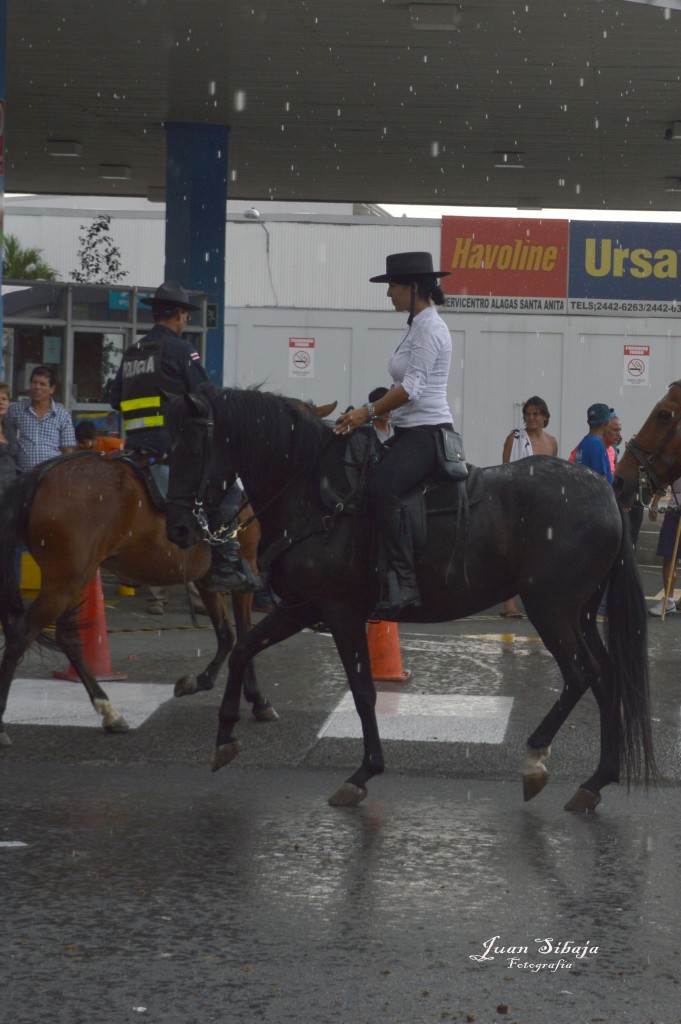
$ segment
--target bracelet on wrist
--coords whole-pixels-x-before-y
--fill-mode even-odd
[[[368,423],[373,423],[379,418],[375,411],[373,403],[367,402],[369,403],[365,403],[364,407],[367,411],[369,415]]]

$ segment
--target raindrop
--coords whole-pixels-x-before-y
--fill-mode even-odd
[[[234,98],[234,109],[237,111],[243,111],[246,107],[246,92],[240,89],[235,91]]]
[[[431,156],[436,157],[440,154],[440,143],[434,140],[431,144]]]
[[[576,184],[575,187],[575,193],[579,195],[581,192],[581,184]]]
[[[216,80],[211,80],[208,84],[208,92],[210,96],[214,96],[216,93]]]

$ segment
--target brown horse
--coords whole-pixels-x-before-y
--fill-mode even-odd
[[[211,564],[210,548],[203,542],[184,551],[167,540],[164,513],[156,508],[136,470],[122,457],[92,452],[81,452],[52,461],[18,477],[0,501],[0,620],[5,636],[5,648],[0,668],[0,746],[10,743],[2,723],[11,684],[19,660],[35,640],[61,648],[81,679],[106,732],[123,732],[128,728],[123,716],[111,703],[83,658],[76,615],[84,590],[101,566],[124,580],[141,585],[162,586],[195,581],[216,633],[218,647],[214,658],[199,676],[185,676],[176,683],[176,696],[212,688],[219,671],[235,641],[228,621],[226,596],[206,590],[201,583]],[[41,588],[35,600],[25,610],[13,567],[17,542],[23,542],[41,569]],[[251,628],[252,595],[234,591],[232,598],[237,634],[242,635]],[[277,718],[272,706],[260,695],[254,674],[243,691],[259,721]],[[242,552],[255,572],[260,527],[254,519],[240,535]],[[44,629],[56,622],[56,640],[45,637]]]
[[[671,383],[666,394],[655,406],[642,427],[627,444],[625,454],[617,466],[613,484],[616,495],[622,505],[629,505],[636,501],[647,505],[654,492],[663,490],[681,475],[681,380]]]

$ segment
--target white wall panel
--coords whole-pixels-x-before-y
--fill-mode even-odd
[[[405,327],[404,318],[392,312],[383,284],[370,284],[368,278],[383,272],[387,253],[426,249],[439,261],[441,227],[437,221],[394,221],[336,216],[290,219],[280,214],[260,222],[228,219],[224,384],[246,386],[263,380],[270,389],[321,403],[336,399],[342,408],[363,403],[371,387],[388,383],[386,364]],[[616,407],[627,437],[636,432],[671,380],[681,379],[681,319],[611,317],[480,315],[449,312],[443,314],[452,334],[453,354],[448,395],[456,427],[462,431],[468,459],[481,465],[499,463],[504,438],[519,421],[519,404],[532,394],[544,396],[552,413],[549,431],[558,437],[560,454],[566,457],[586,431],[586,408],[599,400]],[[46,258],[66,280],[77,263],[78,236],[95,209],[65,209],[36,213],[35,208],[23,214],[7,206],[4,230],[16,234],[22,243],[42,248]],[[156,208],[150,211],[113,212],[112,231],[128,272],[127,283],[150,288],[163,280],[164,214]],[[315,337],[314,375],[300,380],[288,376],[288,338]],[[624,344],[650,344],[649,384],[637,387],[624,384]]]

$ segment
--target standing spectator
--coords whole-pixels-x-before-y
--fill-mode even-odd
[[[73,451],[77,445],[71,417],[63,406],[54,401],[53,397],[56,387],[56,375],[52,366],[38,365],[32,371],[29,384],[30,398],[11,405],[6,418],[16,429],[18,437],[17,465],[19,472],[25,472],[48,460]]]
[[[10,392],[9,385],[4,382],[0,382],[0,497],[15,478],[17,474],[16,460],[18,448],[16,430],[7,415],[10,405]],[[21,548],[17,547],[15,552],[14,571],[17,581],[21,581]]]
[[[121,450],[123,446],[123,439],[115,437],[98,436],[95,425],[91,420],[82,420],[75,426],[75,434],[77,442],[77,446],[79,450],[90,450],[104,453]]]
[[[535,455],[558,456],[558,444],[556,438],[544,431],[549,422],[550,414],[546,402],[538,396],[532,396],[523,404],[522,411],[524,426],[513,431],[507,436],[502,453],[502,460],[504,464]],[[517,609],[514,598],[504,602],[504,610],[499,614],[505,618],[523,618],[522,613]]]
[[[386,443],[390,438],[394,436],[394,431],[391,424],[391,412],[377,416],[373,423],[373,427],[379,439],[382,443]],[[388,394],[388,387],[381,386],[372,390],[368,396],[369,403],[374,403]]]
[[[0,496],[15,477],[17,472],[16,460],[17,452],[17,440],[15,427],[7,416],[10,405],[10,394],[9,387],[5,382],[0,382]]]
[[[612,473],[604,439],[604,435],[614,411],[607,405],[603,403],[596,403],[587,409],[587,422],[589,426],[589,432],[582,440],[577,447],[575,455],[575,464],[587,466],[600,475],[605,477],[608,483],[612,484]]]
[[[611,470],[614,478],[619,457],[619,447],[622,442],[622,432],[621,421],[614,411],[608,423],[604,437],[604,441],[611,466]],[[636,547],[643,518],[643,505],[633,505],[626,508],[629,518],[632,543]]]
[[[611,409],[611,416],[604,434],[603,439],[610,464],[612,476],[614,477],[616,464],[619,457],[619,446],[622,441],[622,432],[621,421],[615,412]]]
[[[678,551],[676,561],[673,560],[674,549],[681,513],[681,478],[671,485],[671,497],[665,512],[662,526],[659,533],[656,554],[663,559],[662,571],[663,585],[664,590],[662,599],[649,610],[649,614],[656,617],[661,617],[665,608],[665,594],[670,593],[666,605],[665,617],[678,611],[673,595],[675,587],[678,559],[681,554],[681,547]],[[651,503],[649,511],[649,518],[653,523],[657,519],[659,501],[663,495],[656,493]]]

